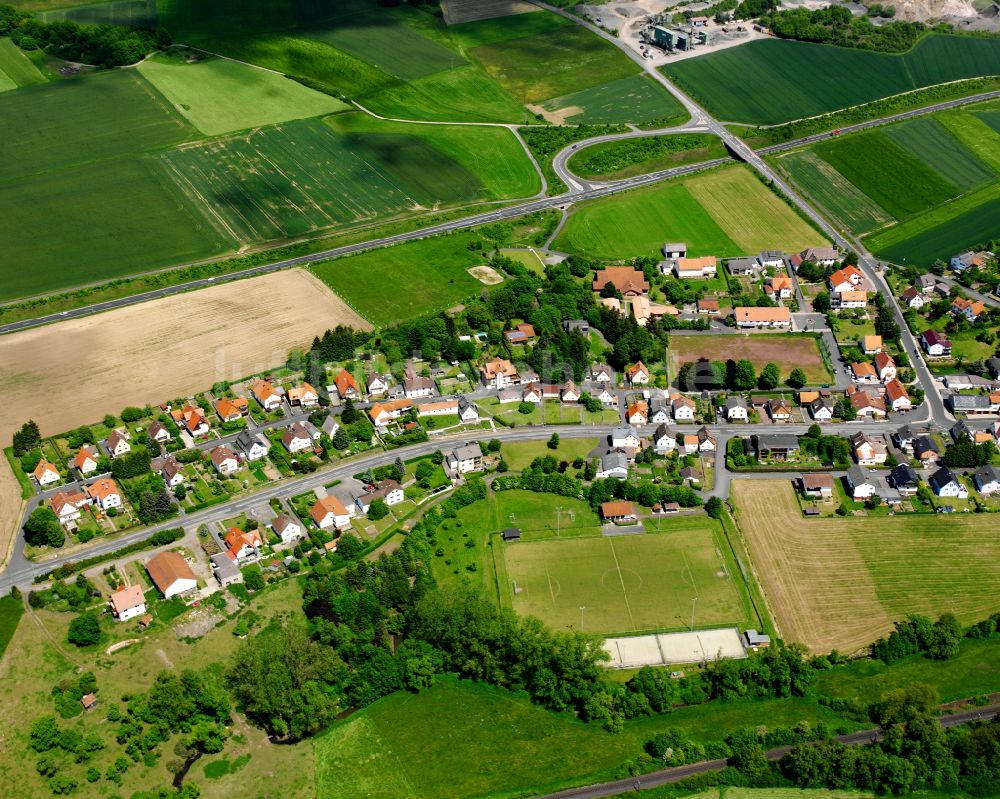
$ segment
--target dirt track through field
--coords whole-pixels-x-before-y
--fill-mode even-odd
[[[81,424],[98,422],[106,413],[117,413],[126,405],[154,404],[209,389],[219,379],[233,380],[284,363],[291,348],[308,346],[314,336],[341,323],[363,330],[371,326],[319,280],[306,271],[295,269],[193,292],[79,319],[0,337],[0,441],[7,445],[14,430],[29,417],[36,420],[45,436],[63,432]],[[12,508],[6,497],[6,481],[0,478],[0,521]]]
[[[991,518],[984,514],[964,514],[949,518],[928,514],[870,518],[838,517],[803,519],[790,480],[734,480],[731,500],[769,606],[784,640],[803,643],[813,651],[855,653],[892,629],[893,622],[915,612],[935,618],[943,612],[953,612],[966,625],[994,613],[1000,597],[1000,547]]]

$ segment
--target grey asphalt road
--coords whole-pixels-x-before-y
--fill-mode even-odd
[[[689,777],[708,772],[720,771],[728,765],[725,758],[661,770],[633,777],[546,794],[537,799],[597,799],[645,790],[677,782]],[[942,727],[952,727],[975,722],[988,720],[1000,714],[1000,705],[992,705],[939,718]],[[847,745],[863,745],[879,740],[882,736],[881,729],[872,729],[835,737],[839,741]],[[790,745],[773,749],[767,752],[767,760],[776,761],[793,749]]]

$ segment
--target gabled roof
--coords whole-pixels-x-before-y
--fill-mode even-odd
[[[642,271],[630,266],[611,266],[598,271],[593,282],[593,290],[599,292],[610,282],[616,289],[623,294],[631,293],[644,294],[649,291],[649,284]]]
[[[87,494],[92,498],[102,503],[108,497],[112,495],[120,495],[120,492],[114,480],[108,478],[104,478],[96,481],[85,489]]]
[[[311,509],[310,514],[317,525],[320,525],[324,518],[329,514],[336,516],[344,516],[349,515],[348,510],[340,500],[334,495],[329,495],[323,498],[318,499]]]
[[[909,397],[905,387],[898,379],[893,379],[888,382],[885,387],[886,395],[891,403],[899,399],[909,399]]]
[[[947,467],[941,467],[930,476],[929,481],[932,488],[938,490],[954,482],[957,482],[957,479],[952,471]]]
[[[86,444],[80,447],[80,449],[74,459],[73,463],[75,467],[82,468],[87,460],[92,460],[96,463],[99,456],[96,447]]]
[[[340,395],[342,396],[350,390],[360,393],[360,389],[353,375],[345,369],[341,369],[335,379],[335,384]],[[291,390],[289,394],[291,397]]]
[[[110,596],[110,602],[115,613],[119,614],[145,604],[145,599],[141,586],[138,585],[122,586]]]
[[[238,460],[238,459],[234,451],[227,445],[221,445],[214,448],[210,454],[211,459],[216,466],[219,466],[227,460],[231,459]]]
[[[629,501],[609,501],[601,504],[600,509],[602,517],[607,518],[613,518],[636,515],[633,503]]]
[[[59,475],[58,469],[57,469],[49,462],[43,458],[38,463],[33,471],[33,475],[40,481],[47,473],[51,473],[57,476]]]
[[[281,513],[272,520],[272,527],[279,535],[284,532],[285,529],[293,525],[301,529],[301,524],[286,513]]]
[[[197,578],[184,558],[176,552],[170,551],[165,551],[151,558],[146,564],[146,569],[157,588],[164,593],[178,580],[187,579],[196,582]]]
[[[736,307],[734,310],[734,315],[737,322],[789,322],[791,319],[791,314],[789,309],[784,307]]]
[[[855,267],[849,265],[838,270],[832,274],[829,279],[830,285],[834,287],[845,282],[857,283],[859,279],[863,279],[863,273]]]

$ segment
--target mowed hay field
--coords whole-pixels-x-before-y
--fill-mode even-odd
[[[632,75],[549,100],[541,104],[544,109],[565,118],[568,124],[593,124],[646,123],[656,120],[658,125],[667,126],[687,119],[688,115],[682,106],[666,89],[646,75]],[[571,113],[571,109],[580,109]]]
[[[429,312],[448,308],[482,291],[483,284],[467,272],[469,268],[483,264],[483,256],[468,250],[465,245],[476,238],[473,233],[456,233],[398,245],[324,262],[311,267],[314,274],[340,296],[360,315],[376,326],[384,326]]]
[[[746,615],[737,590],[717,550],[716,524],[703,516],[662,522],[660,531],[640,535],[584,537],[502,544],[506,570],[513,594],[512,607],[521,615],[538,617],[553,629],[580,629],[581,606],[584,632],[609,634],[686,628],[690,621],[693,597],[697,597],[696,625],[706,626],[743,623]]]
[[[141,63],[138,69],[200,132],[212,136],[240,130],[332,113],[349,108],[343,102],[275,73],[225,59],[209,58],[188,63],[188,50],[173,50],[166,54],[157,55]]]
[[[758,373],[769,361],[778,364],[783,379],[796,367],[803,369],[811,386],[829,383],[831,376],[821,357],[816,338],[808,335],[778,334],[764,334],[743,335],[671,335],[668,353],[671,376],[675,376],[683,364],[705,358],[711,361],[721,361],[746,359],[752,361]]]
[[[774,124],[809,117],[931,85],[969,78],[996,74],[1000,56],[1000,41],[996,40],[930,34],[902,56],[780,39],[765,39],[665,66],[663,70],[718,118],[728,121],[758,124]]]
[[[766,249],[780,249],[793,252],[825,243],[823,236],[812,228],[743,166],[731,166],[586,203],[575,207],[554,246],[563,251],[584,253],[598,258],[619,259],[657,254],[664,240],[686,241],[691,255],[738,256]]]
[[[105,413],[117,413],[123,406],[155,403],[204,389],[223,379],[232,380],[284,363],[291,348],[307,346],[314,336],[341,323],[368,330],[369,324],[307,271],[288,270],[0,337],[0,436],[6,440],[29,417],[34,419],[48,436],[100,419]]]
[[[856,652],[890,630],[894,622],[913,612],[934,616],[953,611],[964,625],[986,617],[1000,605],[1000,542],[992,516],[979,514],[957,514],[947,518],[934,515],[900,515],[872,520],[859,517],[806,519],[802,516],[789,480],[733,480],[731,499],[757,573],[783,639],[800,642],[816,652]]]
[[[1,38],[0,43],[0,92],[46,82],[45,78],[37,68],[27,57],[22,50],[18,47],[8,38]]]

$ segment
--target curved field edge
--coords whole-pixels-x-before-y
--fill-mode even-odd
[[[737,123],[775,125],[837,111],[913,90],[964,79],[1000,75],[1000,40],[933,34],[924,37],[912,50],[902,54],[888,54],[780,39],[755,40],[747,44],[663,67],[663,71],[718,118]]]
[[[659,136],[646,136],[599,143],[582,147],[567,160],[567,167],[573,174],[586,179],[616,180],[650,173],[680,165],[712,160],[726,157],[727,151],[719,138],[711,134],[672,134]]]

